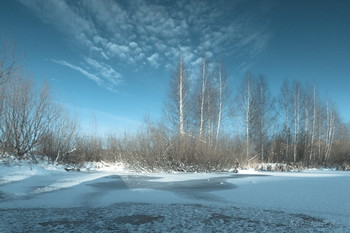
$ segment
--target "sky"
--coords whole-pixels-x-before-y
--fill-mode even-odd
[[[74,1],[62,0],[0,0],[0,36],[15,42],[17,54],[24,66],[39,84],[47,81],[58,101],[72,113],[77,116],[83,128],[98,131],[135,129],[142,124],[145,114],[160,118],[167,95],[170,81],[180,55],[184,57],[190,77],[194,78],[198,72],[200,59],[204,54],[211,61],[222,60],[235,91],[241,79],[247,71],[266,77],[273,93],[277,94],[283,79],[298,80],[309,85],[316,84],[323,98],[330,98],[336,103],[342,118],[350,123],[350,2],[345,0],[310,0],[306,1],[272,0],[218,0],[214,1],[194,0],[190,1],[180,0],[78,0]]]

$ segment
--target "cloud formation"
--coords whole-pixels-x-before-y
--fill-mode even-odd
[[[176,1],[142,0],[124,1],[106,0],[102,1],[96,0],[79,0],[75,1],[61,0],[20,0],[21,3],[29,8],[46,23],[53,25],[60,31],[73,40],[85,51],[84,60],[85,64],[98,71],[97,73],[108,80],[113,87],[118,86],[122,77],[121,73],[114,72],[111,64],[121,70],[129,69],[130,66],[139,70],[143,67],[149,66],[155,69],[171,67],[181,54],[189,65],[195,64],[197,59],[203,55],[224,58],[229,56],[244,57],[250,59],[260,54],[265,49],[270,37],[267,26],[260,20],[264,12],[264,1],[257,1],[253,4],[249,1],[226,1],[222,0],[212,1],[198,0],[188,1],[184,0]],[[77,68],[73,66],[69,68]]]
[[[115,87],[119,85],[121,82],[121,75],[108,65],[101,63],[98,62],[90,58],[85,58],[85,62],[84,65],[88,64],[87,68],[89,69],[93,68],[95,70],[93,71],[87,70],[83,68],[80,66],[74,65],[66,61],[62,60],[58,60],[52,59],[51,61],[58,64],[72,69],[79,72],[81,74],[91,80],[95,82],[97,85],[107,89],[111,91],[116,91]]]

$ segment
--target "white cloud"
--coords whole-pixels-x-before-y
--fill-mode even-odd
[[[111,67],[110,66],[103,63],[97,62],[96,60],[89,58],[84,58],[85,62],[86,68],[83,68],[79,66],[75,65],[74,65],[66,61],[60,60],[51,59],[51,61],[60,65],[65,66],[79,72],[80,73],[89,79],[95,82],[99,86],[104,88],[110,91],[114,92],[119,85],[120,85],[122,81],[121,74],[116,71]],[[94,70],[92,71],[89,70]]]
[[[158,60],[159,56],[159,54],[157,53],[155,53],[153,54],[147,58],[148,61],[153,67],[158,68],[159,66]]]
[[[118,45],[112,42],[108,42],[106,45],[106,49],[107,48],[110,55],[115,57],[119,56],[119,58],[121,54],[125,54],[129,52],[129,48],[126,46],[122,45]]]
[[[39,17],[45,22],[49,24],[53,24],[59,30],[63,32],[69,36],[74,38],[81,44],[89,48],[93,44],[89,38],[97,33],[95,26],[88,21],[85,17],[78,12],[75,11],[73,7],[69,5],[67,1],[55,0],[44,1],[38,0],[20,0],[20,2],[28,7],[34,11],[38,17]]]
[[[213,57],[213,53],[209,51],[208,51],[204,53],[207,58],[212,58]]]
[[[81,73],[82,74],[86,77],[95,82],[99,85],[102,85],[103,82],[102,79],[101,79],[95,75],[78,66],[72,64],[62,60],[56,60],[52,59],[52,61],[58,64],[68,67]]]
[[[202,58],[201,60],[201,58],[197,58],[196,60],[191,63],[191,65],[195,67],[200,65],[201,63]]]
[[[91,58],[86,57],[85,60],[88,65],[89,65],[97,72],[103,77],[104,77],[105,81],[106,81],[112,84],[112,86],[118,86],[122,81],[122,75],[110,66],[101,62],[99,62]]]
[[[167,47],[166,45],[160,42],[159,42],[155,44],[155,46],[157,50],[158,51],[162,52],[166,51]]]
[[[103,61],[104,70],[114,69],[111,64],[133,65],[135,70],[142,70],[142,66],[147,65],[157,68],[162,67],[169,67],[169,63],[175,65],[179,55],[185,56],[189,64],[195,64],[196,59],[204,54],[209,57],[219,57],[232,56],[244,59],[250,59],[260,54],[266,47],[271,36],[267,27],[261,19],[265,11],[263,7],[264,1],[258,3],[252,7],[246,7],[246,1],[208,1],[196,0],[190,1],[182,0],[176,1],[138,0],[121,2],[110,0],[99,1],[95,0],[79,0],[75,1],[61,0],[20,0],[22,4],[33,10],[44,22],[51,24],[71,38],[85,51],[81,57],[90,57],[97,61]],[[108,81],[108,73],[98,73],[102,70],[101,66],[96,72]],[[190,65],[189,69],[195,68]]]
[[[129,45],[131,48],[137,48],[138,44],[135,42],[130,42]]]
[[[106,52],[101,51],[100,53],[103,58],[107,60],[109,60],[109,57],[104,53]]]

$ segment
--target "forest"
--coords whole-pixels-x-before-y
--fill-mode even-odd
[[[78,118],[73,116],[59,104],[51,93],[49,85],[44,83],[38,90],[32,78],[28,76],[15,55],[13,44],[3,44],[0,48],[0,148],[2,156],[13,156],[19,159],[30,157],[34,162],[39,158],[46,158],[53,163],[71,164],[78,166],[86,161],[122,162],[131,169],[139,171],[192,171],[201,172],[226,171],[235,168],[257,167],[265,163],[279,163],[278,169],[283,170],[298,167],[335,167],[342,170],[350,170],[350,130],[349,123],[345,123],[339,114],[335,103],[328,99],[322,99],[316,84],[304,84],[297,80],[291,81],[287,79],[283,82],[277,95],[272,95],[267,79],[261,75],[257,76],[248,72],[242,77],[232,77],[241,80],[241,85],[233,88],[231,76],[226,73],[224,62],[214,62],[203,56],[196,77],[191,77],[184,58],[179,58],[171,76],[168,93],[163,109],[163,115],[159,120],[146,115],[143,126],[136,131],[119,134],[111,132],[103,136],[81,133]]]

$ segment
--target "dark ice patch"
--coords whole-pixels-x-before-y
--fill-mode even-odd
[[[116,223],[123,224],[127,224],[138,225],[145,224],[151,222],[161,220],[165,218],[162,216],[143,215],[132,215],[130,216],[125,216],[117,217],[115,220]]]

